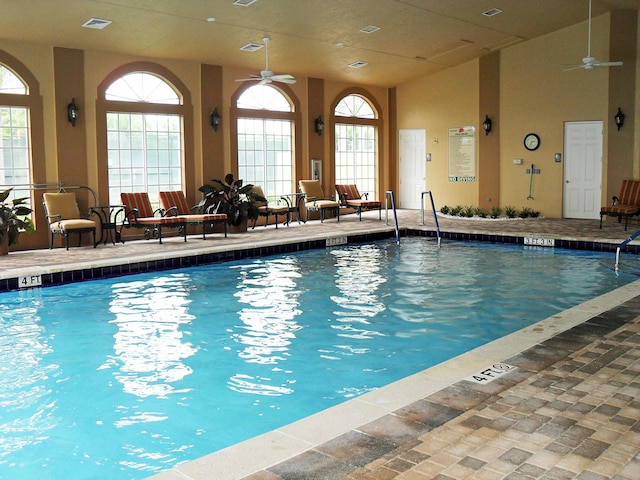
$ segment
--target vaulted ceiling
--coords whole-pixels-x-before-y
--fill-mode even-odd
[[[253,75],[264,68],[264,48],[251,52],[239,50],[249,43],[262,44],[265,36],[271,37],[269,50],[270,66],[273,71],[367,85],[391,87],[490,53],[494,51],[588,20],[588,0],[252,0],[173,0],[4,0],[0,5],[0,39],[79,49],[114,52],[137,56],[185,60],[234,67]],[[597,16],[615,9],[640,9],[640,0],[593,0],[593,15]],[[81,26],[91,19],[111,20],[110,24],[101,30]],[[372,33],[361,32],[365,27],[379,27]],[[492,16],[482,14],[496,9],[502,12]],[[361,68],[349,67],[355,62],[366,62]]]

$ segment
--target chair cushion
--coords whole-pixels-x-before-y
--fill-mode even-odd
[[[358,190],[356,185],[350,184],[344,184],[340,185],[336,185],[336,190],[338,194],[339,200],[343,206],[346,205],[346,201],[351,200],[360,200],[361,196]]]
[[[299,187],[302,193],[308,198],[314,197],[318,199],[324,199],[325,197],[324,193],[320,184],[318,180],[299,180]]]
[[[315,201],[305,202],[305,208],[312,210],[316,209],[335,208],[339,207],[340,203],[336,201],[326,200],[319,200]]]
[[[355,200],[347,200],[346,205],[349,206],[353,206],[363,208],[378,208],[381,206],[381,202],[377,201],[369,200],[362,200],[359,199]]]
[[[186,215],[190,214],[190,209],[187,203],[185,195],[182,191],[161,191],[159,194],[160,202],[162,207],[167,213],[167,215]],[[177,213],[171,208],[176,207]]]
[[[75,194],[71,193],[62,192],[60,193],[43,193],[43,200],[46,206],[47,214],[51,216],[59,215],[59,218],[51,218],[50,223],[59,219],[63,220],[70,219],[79,219],[81,218]]]
[[[134,209],[138,209],[137,217],[152,217],[154,216],[152,207],[147,192],[129,193],[121,192],[121,202],[125,205],[128,212],[130,212]],[[131,213],[127,216],[129,221],[135,222],[137,216]]]
[[[601,214],[616,215],[633,215],[640,212],[640,206],[634,205],[628,205],[616,204],[618,205],[605,207],[601,208]]]
[[[623,205],[636,205],[640,206],[640,181],[630,180],[623,180],[621,187],[620,193],[618,198],[619,203]]]
[[[68,220],[64,220],[53,222],[50,226],[52,230],[90,230],[96,228],[96,224],[93,220],[77,219],[72,219]]]

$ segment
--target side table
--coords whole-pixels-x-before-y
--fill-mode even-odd
[[[101,229],[100,238],[95,245],[102,243],[106,245],[109,240],[115,245],[116,242],[124,243],[121,237],[120,233],[117,229],[118,221],[118,217],[120,214],[124,215],[125,205],[102,205],[100,206],[95,206],[91,208],[91,214],[95,214],[100,218]]]

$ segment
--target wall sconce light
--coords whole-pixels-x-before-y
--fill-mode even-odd
[[[76,122],[79,116],[79,109],[77,105],[75,103],[75,99],[73,98],[71,102],[67,105],[67,109],[68,121],[71,123],[72,127],[75,127]]]
[[[488,135],[492,130],[492,120],[487,116],[489,115],[485,115],[485,119],[483,123],[482,122],[482,126],[485,132],[485,135]]]
[[[323,130],[325,125],[322,119],[321,115],[315,119],[315,132],[320,136],[322,136]]]
[[[615,122],[617,126],[617,130],[619,131],[620,129],[624,124],[625,115],[622,113],[620,108],[619,106],[618,111],[614,117]]]
[[[210,121],[210,125],[213,129],[213,130],[217,132],[219,127],[221,123],[222,118],[218,111],[217,107],[210,113],[209,117]]]

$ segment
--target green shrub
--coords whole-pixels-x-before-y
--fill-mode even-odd
[[[505,211],[505,215],[509,218],[515,218],[517,215],[517,210],[512,206],[506,206],[504,210]]]
[[[440,210],[441,213],[446,215],[450,213],[450,207],[449,207],[445,205]]]
[[[489,214],[491,218],[498,218],[501,216],[502,212],[502,211],[500,207],[492,207]]]
[[[523,207],[519,213],[518,216],[523,219],[527,218],[531,215],[532,211],[531,208],[527,207]]]
[[[451,208],[450,210],[450,214],[454,216],[459,216],[461,212],[463,209],[463,207],[459,205],[456,206]]]
[[[469,218],[474,216],[475,212],[475,207],[471,206],[465,206],[460,213],[460,217],[461,216]]]

